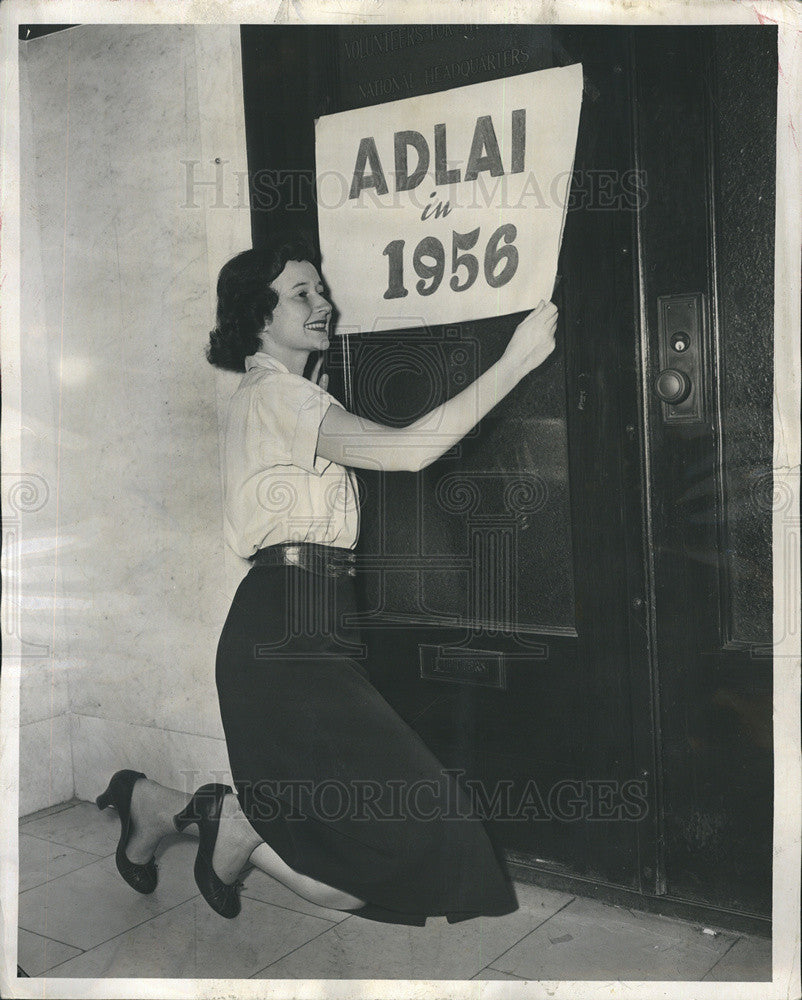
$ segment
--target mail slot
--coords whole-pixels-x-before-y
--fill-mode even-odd
[[[436,645],[419,644],[420,677],[424,679],[441,680],[470,685],[506,690],[507,684],[504,656],[501,652],[448,647]]]

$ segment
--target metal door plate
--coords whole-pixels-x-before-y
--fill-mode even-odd
[[[687,375],[691,384],[690,394],[683,401],[675,404],[661,402],[663,418],[666,424],[699,422],[705,420],[705,401],[709,374],[706,369],[705,359],[705,313],[703,292],[658,296],[658,338],[659,372],[672,369]]]

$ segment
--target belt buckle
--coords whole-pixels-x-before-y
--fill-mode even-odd
[[[322,555],[323,564],[326,575],[331,578],[335,578],[339,576],[341,567],[340,563],[336,554],[330,551],[323,550]]]
[[[286,564],[301,567],[300,551],[300,547],[296,545],[286,545],[284,548],[284,560]]]
[[[338,577],[344,575],[355,576],[355,570],[354,565],[355,557],[353,553],[349,551],[343,552],[339,549],[336,553],[332,553],[330,560],[327,560],[326,565],[328,574],[333,577]]]

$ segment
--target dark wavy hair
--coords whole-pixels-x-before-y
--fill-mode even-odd
[[[270,286],[281,273],[288,261],[308,261],[318,266],[318,256],[310,239],[303,233],[283,234],[264,246],[243,251],[228,261],[220,271],[217,284],[216,326],[210,333],[206,354],[207,360],[216,367],[237,372],[245,372],[245,358],[257,352],[261,346],[261,334],[278,301],[278,295]]]

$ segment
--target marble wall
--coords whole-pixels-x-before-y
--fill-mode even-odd
[[[114,769],[130,766],[166,783],[188,788],[228,773],[214,683],[214,647],[242,566],[224,552],[218,447],[219,414],[237,377],[217,373],[205,360],[203,348],[214,315],[214,286],[220,265],[251,242],[248,205],[237,201],[236,171],[246,171],[239,37],[236,26],[86,25],[20,44],[22,223],[22,468],[41,496],[22,519],[21,635],[24,641],[21,693],[20,810],[22,814],[77,796],[94,799]],[[186,186],[189,170],[197,181],[221,177],[223,186]]]

